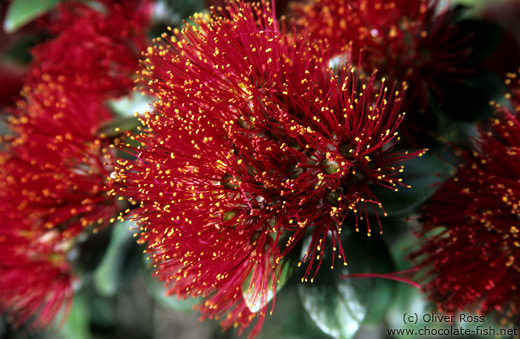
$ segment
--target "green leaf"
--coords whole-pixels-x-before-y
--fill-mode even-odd
[[[246,303],[246,304],[251,312],[256,313],[268,303],[272,300],[274,294],[272,289],[270,289],[266,292],[268,293],[267,298],[263,299],[256,296],[252,293],[252,289],[250,288],[252,272],[243,284],[242,287],[242,294]],[[276,293],[281,289],[292,276],[296,270],[298,262],[298,259],[294,256],[289,255],[283,258],[280,263],[280,274],[277,280],[276,289]]]
[[[399,288],[396,294],[397,302],[389,313],[388,322],[388,327],[393,329],[418,330],[422,328],[435,329],[443,328],[442,323],[434,322],[426,323],[422,321],[424,314],[432,313],[428,302],[422,292],[413,288]],[[417,323],[406,321],[406,316],[415,316],[417,313]],[[417,334],[410,335],[406,333],[401,334],[398,338],[417,338]]]
[[[473,123],[461,121],[456,121],[446,118],[443,114],[439,114],[437,120],[438,124],[436,130],[436,137],[438,141],[446,145],[456,145],[464,149],[473,147],[473,142],[474,138],[478,137],[478,133],[477,126]]]
[[[352,338],[357,331],[366,313],[366,309],[361,301],[357,297],[356,292],[350,284],[336,276],[331,274],[327,276],[328,280],[320,281],[310,286],[301,284],[299,287],[300,297],[304,307],[317,326],[325,333],[336,338]]]
[[[87,231],[83,233],[78,237],[76,242],[71,250],[67,254],[67,259],[72,265],[74,271],[78,276],[90,275],[99,265],[103,259],[110,241],[111,228],[101,228],[98,232],[94,233]]]
[[[115,328],[121,321],[118,317],[117,305],[121,296],[111,298],[100,295],[92,285],[87,294],[89,299],[90,313],[90,324],[92,329],[95,329],[96,333],[103,332],[108,332]]]
[[[61,328],[60,327],[59,322],[61,317],[58,317],[57,329],[59,332],[59,338],[68,339],[72,338],[77,339],[89,339],[92,337],[90,331],[89,323],[90,319],[90,310],[88,300],[83,292],[79,292],[74,295],[73,301],[69,311],[67,319]]]
[[[15,31],[39,16],[47,12],[54,7],[60,0],[13,0],[8,9],[3,26],[3,28],[7,33],[11,33]]]
[[[299,279],[294,274],[284,287],[282,293],[277,293],[276,298],[276,304],[272,316],[267,316],[261,331],[259,335],[258,339],[270,339],[274,338],[295,339],[305,339],[309,338],[316,339],[331,339],[329,335],[324,334],[315,324],[304,309],[298,294],[298,286],[301,284]]]
[[[505,88],[505,86],[499,76],[490,71],[482,70],[474,73],[465,75],[464,81],[447,84],[442,87],[443,94],[442,103],[438,108],[434,106],[438,103],[434,100],[431,101],[432,110],[442,112],[446,117],[455,120],[470,122],[489,117],[494,113],[494,107],[490,105],[490,101],[497,101],[502,99]]]
[[[105,135],[107,137],[113,137],[121,135],[122,131],[129,131],[134,130],[141,125],[137,117],[133,117],[127,116],[129,117],[117,117],[101,125],[97,133],[97,134],[101,135]]]
[[[173,13],[177,15],[182,19],[186,19],[194,13],[202,11],[204,8],[204,1],[200,0],[185,0],[181,2],[176,0],[162,0],[166,5]]]
[[[380,237],[367,237],[358,233],[352,233],[341,243],[347,256],[348,266],[335,267],[333,270],[326,268],[331,266],[332,260],[328,254],[323,259],[323,264],[312,284],[301,284],[298,289],[302,303],[310,316],[322,331],[335,338],[352,338],[362,324],[370,324],[379,323],[385,316],[393,301],[395,282],[387,279],[378,278],[344,277],[346,275],[352,274],[391,273],[393,269],[393,263],[386,245]],[[336,262],[342,260],[336,258]]]
[[[386,274],[395,272],[395,266],[389,248],[381,236],[374,236],[368,237],[360,233],[352,233],[342,242],[348,262],[348,266],[343,268],[350,274]],[[358,294],[367,293],[363,298],[367,309],[363,323],[368,325],[379,324],[385,317],[394,299],[395,289],[397,283],[393,280],[381,278],[342,278],[350,281],[356,290]]]
[[[411,188],[399,187],[397,192],[383,187],[373,187],[373,192],[389,216],[403,215],[410,211],[424,202],[433,195],[437,188],[435,184],[443,182],[454,168],[448,163],[442,160],[433,154],[427,153],[425,155],[409,160],[404,163],[404,170],[402,174],[403,183],[411,186]]]
[[[456,41],[460,40],[465,41],[456,47],[462,49],[468,48],[470,50],[470,54],[463,60],[464,64],[477,64],[493,55],[498,48],[501,42],[503,34],[503,30],[501,26],[493,22],[471,19],[465,19],[457,22],[457,35],[452,41]]]
[[[489,0],[453,0],[453,4],[462,4],[474,7],[476,6],[483,7],[487,5],[489,5]]]
[[[130,281],[139,267],[140,259],[140,250],[133,236],[133,232],[129,228],[133,225],[129,222],[119,222],[114,224],[108,249],[100,264],[94,272],[93,280],[97,291],[101,294],[107,296],[115,295],[120,289]]]
[[[22,65],[26,66],[32,59],[31,51],[33,47],[37,45],[38,41],[42,40],[43,31],[36,34],[30,35],[24,35],[20,34],[12,43],[8,45],[8,49],[4,52],[2,61],[7,61],[14,62],[18,69]]]
[[[135,117],[135,113],[138,112],[142,113],[143,112],[150,109],[150,104],[154,99],[150,97],[137,92],[133,92],[131,95],[117,99],[112,100],[108,101],[108,105],[113,112],[118,116],[123,117]]]
[[[142,268],[142,275],[145,282],[146,287],[149,293],[157,302],[163,306],[176,311],[191,311],[194,305],[198,304],[201,300],[198,298],[194,298],[180,299],[173,295],[168,295],[166,290],[162,283],[153,277],[153,270],[148,259],[146,255],[142,257],[144,258]]]

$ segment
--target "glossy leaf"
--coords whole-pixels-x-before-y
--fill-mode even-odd
[[[66,320],[62,326],[58,323],[57,325],[60,338],[67,339],[67,338],[82,339],[89,339],[92,337],[89,326],[90,316],[90,309],[87,297],[83,292],[79,292],[74,295],[74,298]],[[61,317],[57,317],[59,322]]]
[[[275,338],[300,339],[310,338],[315,339],[331,339],[331,337],[325,334],[317,327],[304,309],[298,294],[298,286],[302,283],[294,274],[284,287],[282,292],[276,294],[276,305],[271,316],[267,316],[261,331],[259,335],[259,339],[271,339]]]
[[[490,105],[490,101],[497,101],[502,99],[505,87],[502,80],[499,76],[492,72],[484,70],[466,75],[463,82],[456,82],[443,86],[443,93],[442,104],[438,108],[448,119],[470,122],[490,117],[494,111],[494,107]],[[432,100],[431,105],[437,104]]]
[[[366,313],[366,309],[361,301],[357,298],[355,289],[347,282],[342,282],[339,278],[329,275],[326,283],[321,281],[317,284],[311,286],[301,285],[299,289],[300,293],[300,297],[303,305],[315,323],[323,332],[336,338],[352,338],[357,331]]]
[[[251,312],[255,313],[257,312],[273,299],[274,295],[273,290],[269,289],[267,292],[268,294],[264,301],[259,298],[255,298],[250,287],[251,281],[251,274],[246,280],[242,286],[242,293],[247,306]],[[286,283],[293,275],[296,270],[298,261],[294,256],[287,256],[282,259],[280,265],[280,274],[277,281],[276,288],[276,292],[283,288]]]
[[[163,0],[169,8],[170,8],[171,12],[177,15],[181,18],[186,19],[194,13],[202,11],[204,8],[204,1],[200,0],[186,0],[181,2],[173,0]]]
[[[129,222],[119,222],[114,224],[109,246],[105,255],[102,261],[94,273],[94,283],[97,290],[101,295],[110,296],[116,294],[121,288],[129,282],[136,272],[139,266],[140,258],[140,252],[130,228],[132,224]]]
[[[471,64],[476,64],[490,57],[498,48],[502,39],[503,30],[499,24],[486,21],[471,19],[465,19],[457,22],[458,27],[457,35],[459,36],[454,39],[456,41],[460,39],[465,41],[458,48],[468,48],[471,52],[465,60],[464,58],[464,63]]]
[[[347,277],[352,274],[389,273],[393,271],[393,264],[386,245],[380,237],[375,236],[370,238],[357,233],[351,233],[342,244],[347,256],[348,266],[337,265],[331,270],[326,267],[331,265],[330,255],[323,258],[324,262],[313,283],[301,284],[298,289],[304,307],[319,328],[328,335],[337,338],[352,338],[362,324],[371,324],[380,322],[385,316],[393,300],[395,282],[390,280],[378,278],[371,278]],[[341,259],[336,259],[336,263],[340,263]]]
[[[373,190],[375,195],[382,204],[385,210],[389,216],[403,215],[410,211],[431,197],[437,188],[436,183],[441,183],[449,176],[451,171],[454,170],[453,166],[432,154],[427,153],[421,157],[418,157],[405,162],[402,176],[404,184],[412,186],[409,188],[403,187],[399,187],[397,192],[390,189],[379,187],[374,187]]]
[[[145,284],[149,293],[154,299],[156,301],[163,306],[176,311],[189,311],[193,309],[193,306],[200,302],[200,299],[193,298],[181,299],[174,295],[168,295],[166,290],[162,283],[153,277],[153,270],[150,266],[150,261],[147,260],[146,256],[144,256],[142,268],[142,273]]]
[[[98,268],[108,248],[111,231],[109,227],[100,229],[97,233],[86,232],[77,237],[77,240],[72,249],[67,254],[68,261],[73,265],[75,272],[84,275],[89,275]]]
[[[7,33],[11,33],[15,31],[39,16],[47,12],[54,7],[60,0],[13,0],[9,7],[3,24],[3,28]]]
[[[153,100],[152,98],[141,94],[136,92],[134,92],[128,96],[108,101],[108,105],[113,112],[118,116],[123,117],[135,117],[135,112],[142,113],[147,110],[150,110],[150,104]],[[120,127],[122,130],[124,128]]]
[[[105,123],[99,128],[98,133],[100,135],[104,135],[107,137],[113,137],[121,135],[121,133],[132,130],[136,130],[140,123],[137,117],[132,117],[129,116],[125,117],[117,117]]]

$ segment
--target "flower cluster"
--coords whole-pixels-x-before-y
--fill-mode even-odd
[[[0,214],[5,221],[0,228],[2,248],[5,253],[0,269],[0,301],[2,308],[15,315],[15,323],[22,324],[37,312],[41,315],[32,324],[36,326],[44,326],[59,312],[60,300],[71,297],[71,286],[66,284],[73,280],[65,255],[64,244],[69,243],[87,226],[110,218],[118,210],[112,198],[108,197],[104,191],[104,183],[108,174],[102,150],[104,143],[96,134],[100,124],[110,118],[111,113],[101,105],[97,96],[93,97],[86,94],[68,93],[65,83],[45,77],[39,84],[26,88],[23,101],[18,102],[18,115],[9,118],[9,126],[13,135],[4,138],[5,150],[0,153],[0,180],[1,184],[0,203]],[[25,276],[15,285],[12,280]],[[13,295],[17,296],[23,300],[12,299]]]
[[[65,234],[76,235],[85,227],[114,213],[115,206],[112,200],[104,192],[104,182],[110,171],[104,164],[106,160],[102,150],[107,142],[97,133],[101,125],[112,117],[110,111],[105,107],[97,96],[86,93],[69,92],[63,78],[53,79],[49,76],[44,76],[40,83],[27,87],[23,94],[25,98],[18,103],[17,114],[9,117],[9,130],[15,134],[5,137],[6,151],[2,153],[2,184],[6,186],[2,193],[7,195],[6,200],[13,200],[17,202],[17,208],[37,215],[44,228],[49,229],[60,227]]]
[[[52,34],[56,34],[55,38],[36,46],[33,50],[33,64],[38,66],[32,68],[31,81],[38,82],[43,74],[59,75],[66,78],[66,83],[69,88],[75,87],[75,91],[87,91],[108,97],[120,96],[129,92],[133,86],[133,77],[137,69],[138,59],[142,50],[149,44],[146,35],[151,9],[151,4],[149,0],[114,1],[108,0],[96,0],[95,5],[90,5],[76,1],[63,2],[58,5],[55,12],[50,13],[45,22],[45,27]],[[100,10],[93,6],[101,6]]]
[[[71,268],[66,259],[67,241],[62,238],[57,230],[49,230],[40,226],[38,220],[32,219],[7,201],[2,197],[0,211],[2,218],[2,227],[0,227],[0,253],[2,257],[2,262],[0,266],[0,310],[9,314],[11,322],[18,326],[28,323],[37,328],[46,326],[55,318],[65,303],[70,306],[75,278],[71,273]]]
[[[354,63],[360,63],[362,68],[367,72],[377,69],[381,75],[400,83],[406,83],[409,88],[404,108],[408,111],[415,104],[413,111],[424,108],[428,101],[430,90],[437,95],[442,93],[437,89],[441,84],[457,81],[471,70],[458,67],[461,61],[467,57],[469,52],[461,43],[468,37],[457,37],[458,27],[450,22],[454,14],[453,9],[441,9],[441,1],[417,0],[370,1],[366,0],[314,0],[307,4],[297,4],[293,6],[294,15],[301,30],[309,33],[316,39],[327,39],[329,48],[337,54],[347,53],[351,55]]]
[[[489,125],[483,125],[480,129],[480,138],[473,151],[465,153],[455,176],[441,186],[423,210],[423,243],[420,251],[414,254],[414,258],[422,258],[419,265],[424,268],[425,290],[429,292],[430,299],[437,303],[439,309],[449,313],[461,311],[476,311],[481,314],[486,314],[496,311],[507,320],[513,320],[518,316],[520,303],[517,291],[520,274],[520,227],[518,223],[520,216],[520,114],[520,85],[517,74],[510,74],[509,84],[513,79],[512,94],[508,95],[513,105],[512,109],[497,105],[496,116]]]
[[[104,224],[120,210],[115,200],[106,193],[105,184],[111,170],[107,163],[106,150],[109,141],[101,132],[102,125],[114,118],[104,101],[121,93],[131,85],[130,73],[138,69],[137,55],[144,36],[143,20],[137,22],[133,16],[128,23],[125,18],[129,11],[138,7],[139,2],[127,2],[126,7],[106,1],[99,1],[110,9],[111,18],[81,3],[69,2],[60,7],[57,19],[52,19],[57,36],[35,49],[33,63],[17,106],[7,121],[8,135],[3,137],[0,155],[0,215],[3,221],[0,227],[0,241],[3,261],[0,265],[0,309],[10,314],[15,324],[29,323],[35,327],[45,326],[54,319],[65,302],[70,303],[75,278],[66,254],[75,244],[77,236],[89,226]],[[62,58],[64,53],[74,53],[73,57]],[[75,12],[80,13],[82,20],[75,20]],[[121,30],[110,28],[114,24]],[[140,43],[134,40],[138,34]]]
[[[141,239],[157,268],[156,275],[164,281],[172,294],[207,298],[200,308],[205,315],[218,318],[225,316],[222,325],[226,328],[234,324],[244,330],[257,314],[261,318],[251,335],[257,334],[264,317],[268,295],[275,290],[282,260],[309,231],[312,239],[302,260],[309,263],[303,280],[308,279],[315,261],[319,269],[324,254],[326,238],[332,234],[334,255],[344,259],[340,240],[341,226],[347,215],[355,216],[355,227],[359,232],[359,221],[368,219],[368,210],[383,209],[370,187],[376,185],[395,190],[404,185],[398,177],[404,160],[420,155],[423,151],[398,153],[392,151],[397,128],[404,116],[398,112],[403,94],[370,77],[362,77],[352,66],[346,66],[335,74],[329,67],[330,56],[322,46],[316,46],[302,38],[293,38],[280,29],[275,17],[266,4],[242,5],[232,4],[227,9],[229,16],[220,16],[214,11],[210,17],[196,16],[194,25],[157,40],[144,57],[141,86],[144,93],[154,97],[154,111],[140,117],[144,129],[140,135],[128,135],[140,143],[139,147],[125,146],[136,157],[136,161],[118,160],[116,182],[120,187],[113,191],[141,204],[132,214],[141,227]],[[368,236],[373,232],[366,221]]]

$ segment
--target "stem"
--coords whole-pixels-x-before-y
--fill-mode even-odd
[[[385,274],[369,273],[360,273],[341,275],[340,278],[381,278],[398,281],[406,283],[419,289],[421,289],[420,284],[406,278],[398,277],[398,275],[404,274],[412,272],[416,272],[420,269],[416,267],[411,269],[398,272],[389,273]]]

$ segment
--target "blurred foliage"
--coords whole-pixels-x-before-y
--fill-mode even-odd
[[[52,9],[60,0],[12,0],[3,23],[3,28],[6,32],[11,33],[15,31],[30,22],[34,19]]]

